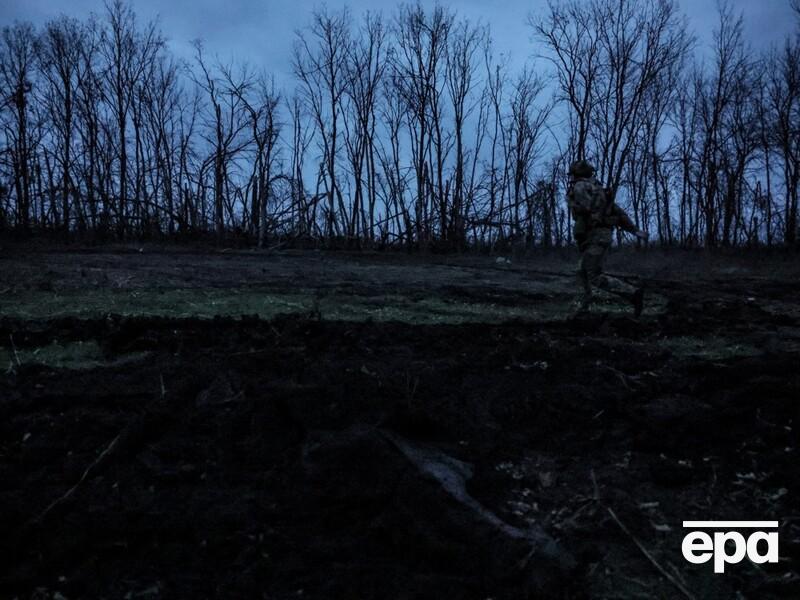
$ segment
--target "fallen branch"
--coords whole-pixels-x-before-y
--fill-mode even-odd
[[[18,354],[16,346],[13,339],[13,334],[9,334],[9,337],[13,353],[18,367],[21,366],[21,362]]]
[[[40,522],[56,507],[71,497],[74,493],[90,475],[95,470],[101,465],[104,460],[112,451],[118,442],[122,434],[120,433],[111,441],[109,445],[105,448],[94,462],[88,466],[77,483],[73,486],[64,494],[60,497],[52,502],[41,514],[34,519],[35,523]]]
[[[645,556],[657,569],[660,573],[674,585],[677,589],[681,591],[684,596],[690,600],[696,600],[696,598],[684,585],[668,572],[664,568],[629,530],[621,521],[610,507],[605,507],[607,511],[620,528],[626,533]]]
[[[107,469],[112,462],[119,459],[122,453],[134,451],[141,442],[144,434],[148,427],[148,422],[152,417],[154,409],[166,400],[157,394],[155,398],[146,406],[142,415],[127,424],[108,444],[91,464],[86,468],[78,481],[65,493],[53,501],[37,516],[26,522],[20,529],[9,536],[12,541],[8,547],[25,547],[31,539],[37,539],[32,533],[42,527],[46,518],[54,513],[56,509],[64,505],[66,501],[76,494],[87,481],[98,475],[101,470]]]
[[[590,469],[590,474],[593,486],[593,495],[592,499],[600,504],[599,491],[599,487],[596,478],[595,474],[594,469]]]
[[[634,535],[630,531],[611,508],[607,506],[600,500],[599,493],[599,488],[595,474],[594,469],[590,469],[590,475],[593,486],[593,499],[599,505],[605,509],[625,534],[629,536],[634,543],[649,561],[655,566],[658,571],[678,589],[682,592],[685,597],[690,600],[696,600],[696,598],[679,580],[668,572],[663,567]]]

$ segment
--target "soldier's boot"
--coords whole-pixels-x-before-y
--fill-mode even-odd
[[[642,314],[644,307],[645,286],[644,282],[640,281],[633,291],[631,298],[631,302],[634,312],[634,316],[638,318]]]
[[[643,311],[644,305],[644,290],[643,286],[635,287],[631,286],[630,290],[621,291],[617,292],[618,296],[630,302],[634,312],[634,316],[638,318]]]

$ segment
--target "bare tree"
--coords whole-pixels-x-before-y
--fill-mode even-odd
[[[459,244],[463,244],[465,233],[465,183],[466,177],[465,122],[477,105],[472,96],[476,83],[477,59],[479,50],[485,46],[489,34],[485,28],[471,25],[467,20],[462,20],[452,28],[446,55],[446,85],[452,105],[453,115],[453,128],[455,139],[455,156],[454,179],[452,189],[453,201],[447,221],[443,226],[442,236]]]
[[[442,70],[444,66],[449,33],[453,22],[453,16],[443,8],[437,6],[429,15],[419,3],[415,5],[401,6],[396,21],[396,48],[392,65],[392,81],[405,105],[409,131],[412,140],[411,149],[416,181],[416,196],[414,210],[414,222],[417,242],[424,244],[428,242],[432,233],[429,218],[434,203],[433,194],[438,195],[441,220],[446,222],[446,207],[442,203],[444,194],[442,173],[445,149],[442,130],[441,116]]]
[[[304,179],[305,156],[314,134],[314,128],[305,126],[307,121],[303,108],[303,101],[295,94],[288,105],[292,126],[292,140],[290,146],[291,159],[289,173],[292,189],[292,211],[296,216],[296,234],[304,237],[312,234],[316,220],[316,202],[308,202],[305,188]]]
[[[506,159],[511,175],[508,182],[511,186],[510,198],[512,207],[511,220],[514,231],[519,232],[523,230],[521,216],[527,221],[525,229],[528,239],[532,239],[534,234],[534,215],[540,207],[534,200],[542,201],[541,190],[538,199],[534,194],[534,168],[536,159],[541,151],[541,138],[545,123],[551,108],[548,102],[538,106],[539,96],[544,88],[544,82],[530,71],[524,70],[515,82],[509,105],[509,114],[507,120],[508,155]]]
[[[720,224],[723,219],[722,198],[725,183],[723,179],[727,159],[730,116],[735,108],[735,97],[741,76],[748,68],[742,37],[742,17],[735,17],[730,6],[723,4],[720,8],[720,22],[715,34],[715,50],[713,70],[708,74],[700,71],[695,74],[694,94],[698,112],[700,128],[697,133],[699,137],[697,176],[694,184],[697,193],[696,214],[694,220],[696,225],[704,224],[704,243],[711,247],[719,242]]]
[[[575,1],[559,3],[552,0],[548,3],[549,11],[544,17],[529,16],[529,22],[538,36],[552,52],[547,58],[555,68],[561,100],[567,102],[571,109],[569,113],[571,135],[577,160],[586,158],[586,149],[592,117],[592,109],[601,72],[604,67],[599,29],[597,4]]]
[[[784,240],[792,245],[797,239],[798,218],[797,217],[800,180],[800,107],[800,40],[791,38],[786,40],[783,48],[772,56],[768,89],[773,118],[772,127],[772,136],[781,160],[785,192],[783,215],[784,221]]]
[[[76,20],[64,17],[46,24],[42,35],[38,38],[37,49],[40,70],[46,83],[44,100],[56,140],[55,144],[59,149],[59,160],[61,167],[62,221],[65,232],[70,231],[70,197],[74,191],[71,175],[74,143],[77,89],[83,74],[81,56],[83,52],[84,38],[83,26]],[[79,209],[80,205],[79,199],[75,204]]]
[[[165,57],[159,57],[154,66],[154,70],[147,85],[142,90],[141,102],[146,136],[146,144],[149,154],[148,159],[149,191],[143,188],[140,193],[150,198],[149,206],[145,204],[145,215],[149,216],[152,209],[155,220],[150,227],[159,232],[166,215],[166,230],[170,235],[175,233],[177,223],[183,221],[177,208],[176,196],[180,198],[181,181],[178,175],[180,171],[179,160],[181,155],[180,146],[179,124],[185,100],[179,85],[179,67],[174,61]]]
[[[402,244],[411,247],[413,235],[410,212],[406,202],[406,191],[408,187],[406,172],[402,165],[403,148],[402,143],[402,131],[406,118],[406,104],[401,96],[398,87],[388,80],[383,86],[383,100],[380,115],[385,125],[385,135],[377,140],[377,154],[381,167],[382,177],[378,179],[387,212],[384,222],[378,225],[382,242],[387,242],[393,235]]]
[[[367,13],[356,38],[348,46],[346,95],[348,100],[348,106],[344,113],[346,123],[345,142],[353,176],[353,190],[351,218],[348,227],[348,235],[358,240],[363,235],[369,242],[374,234],[376,204],[377,200],[375,160],[376,113],[380,87],[386,68],[385,53],[387,31],[380,17]]]
[[[103,187],[100,183],[101,141],[103,129],[101,111],[101,75],[98,63],[99,57],[98,49],[101,37],[99,24],[93,16],[84,24],[77,69],[78,77],[75,93],[76,132],[82,152],[73,158],[75,162],[76,174],[79,178],[74,185],[76,197],[79,193],[85,205],[83,212],[89,227],[104,235],[108,226],[110,208],[108,199],[103,193]],[[103,210],[98,209],[102,198]]]
[[[154,22],[147,23],[142,30],[138,29],[135,14],[130,6],[121,0],[115,0],[106,6],[107,28],[104,32],[100,47],[100,51],[106,63],[104,74],[104,92],[107,104],[115,118],[118,173],[118,192],[117,223],[118,235],[123,238],[128,226],[127,221],[130,202],[129,187],[128,129],[137,86],[141,85],[156,56],[163,46],[163,39],[158,31]]]
[[[252,121],[244,99],[253,83],[246,66],[238,73],[234,73],[232,66],[218,63],[212,67],[204,55],[202,42],[194,41],[196,63],[203,76],[195,80],[207,95],[211,114],[206,116],[204,137],[213,150],[210,156],[204,163],[213,165],[213,183],[214,203],[213,220],[217,243],[222,243],[225,234],[226,210],[230,221],[234,221],[233,198],[230,193],[230,170],[232,162],[252,140],[241,135]]]
[[[316,121],[322,153],[324,180],[328,202],[326,220],[326,232],[328,236],[342,234],[336,218],[337,202],[343,219],[347,218],[340,187],[337,180],[337,153],[340,145],[339,136],[343,97],[347,88],[347,55],[350,42],[349,13],[346,9],[332,15],[325,10],[313,11],[312,24],[307,32],[298,31],[293,55],[293,70],[300,81],[304,100],[310,113]]]
[[[484,228],[474,234],[479,238],[484,238],[487,233],[487,226],[489,233],[487,241],[491,244],[493,238],[491,232],[494,228],[495,219],[504,212],[504,203],[509,165],[506,159],[509,155],[509,144],[507,139],[503,113],[505,99],[504,94],[508,83],[506,70],[507,64],[495,64],[491,52],[491,46],[487,44],[484,49],[484,60],[487,72],[486,79],[486,95],[489,101],[491,146],[486,172],[483,177],[489,181],[483,185],[487,188],[488,201],[484,211],[485,217],[481,220]],[[498,223],[496,228],[501,238],[504,233],[503,223]]]
[[[263,247],[267,233],[268,205],[278,151],[277,142],[282,128],[277,114],[281,99],[280,95],[275,89],[274,80],[261,76],[256,86],[256,96],[254,101],[250,101],[246,96],[242,96],[242,101],[249,115],[252,139],[255,147],[255,153],[251,178],[251,231],[257,231],[258,246]]]
[[[30,105],[30,99],[33,89],[33,71],[35,67],[35,46],[36,36],[33,27],[26,23],[19,23],[2,29],[2,46],[0,50],[0,90],[2,90],[2,106],[4,115],[8,114],[9,118],[3,122],[3,127],[9,146],[13,176],[13,186],[16,196],[18,225],[27,230],[30,225],[30,214],[32,198],[32,185],[31,168],[34,152],[30,129],[32,112]]]

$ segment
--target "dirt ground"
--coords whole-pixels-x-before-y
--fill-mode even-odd
[[[797,254],[734,255],[616,251],[608,270],[647,284],[647,308],[640,318],[609,297],[583,317],[572,314],[575,256],[567,252],[514,257],[225,251],[129,246],[80,249],[8,245],[0,253],[0,598],[477,598],[800,598],[800,470],[797,466],[800,377],[800,261]],[[715,576],[711,564],[691,565],[681,557],[682,520],[779,520],[780,560],[776,565],[742,562]]]

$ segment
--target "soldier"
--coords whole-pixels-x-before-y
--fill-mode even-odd
[[[585,160],[579,160],[571,165],[569,171],[571,178],[567,194],[568,204],[574,220],[574,237],[581,253],[579,268],[579,277],[583,292],[579,310],[587,311],[592,301],[594,288],[598,288],[619,296],[632,303],[636,317],[640,316],[643,306],[643,289],[635,287],[619,279],[603,273],[602,267],[605,255],[611,243],[613,227],[617,227],[646,241],[649,235],[636,227],[628,216],[612,199],[610,190],[605,189],[594,177],[595,168]]]

